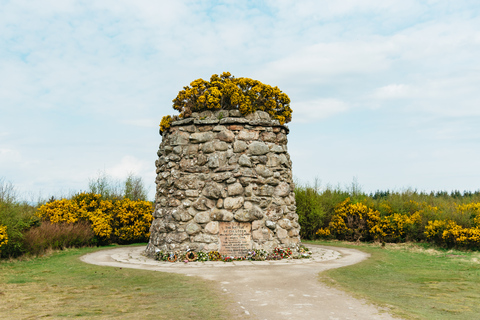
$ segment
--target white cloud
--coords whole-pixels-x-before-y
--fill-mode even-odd
[[[371,98],[383,100],[392,99],[396,99],[408,97],[411,90],[408,85],[400,84],[389,84],[391,85],[384,86],[380,88],[376,89]]]
[[[300,103],[295,103],[291,106],[294,111],[293,116],[293,123],[302,123],[315,122],[319,120],[327,118],[336,114],[344,112],[350,108],[346,102],[335,99],[315,99],[315,100],[299,102]]]
[[[109,168],[106,168],[106,173],[114,178],[118,179],[122,179],[127,177],[131,173],[138,175],[142,175],[152,167],[152,164],[146,162],[146,161],[138,159],[133,156],[124,156],[119,163]]]
[[[14,164],[19,165],[22,159],[21,153],[17,150],[4,148],[0,148],[0,165],[6,166],[8,165],[12,165]]]

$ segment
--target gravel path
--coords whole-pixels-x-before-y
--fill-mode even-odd
[[[346,293],[334,288],[330,288],[318,281],[318,273],[328,269],[341,267],[357,263],[368,258],[368,254],[352,249],[307,245],[313,252],[312,259],[250,262],[246,261],[225,263],[221,262],[189,263],[173,263],[156,261],[142,255],[145,247],[128,247],[105,250],[85,255],[81,258],[84,262],[98,265],[177,273],[184,274],[188,276],[198,276],[205,279],[217,281],[224,293],[238,304],[236,308],[245,318],[254,319],[354,319],[377,320],[397,319],[375,307],[353,297]]]

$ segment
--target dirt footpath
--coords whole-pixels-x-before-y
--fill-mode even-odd
[[[368,258],[368,254],[352,249],[308,245],[314,253],[312,259],[282,261],[241,262],[171,263],[157,261],[143,256],[144,247],[134,247],[105,250],[86,255],[81,258],[84,262],[98,265],[140,269],[184,274],[190,276],[198,276],[205,279],[217,281],[224,293],[230,296],[238,305],[238,309],[248,319],[343,319],[363,319],[367,320],[380,319],[397,319],[373,306],[354,298],[346,293],[336,289],[330,288],[318,281],[318,273],[322,271],[354,264]]]

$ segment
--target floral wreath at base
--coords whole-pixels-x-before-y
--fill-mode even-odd
[[[284,248],[276,247],[271,253],[261,249],[255,249],[250,251],[244,256],[234,256],[222,255],[217,251],[214,250],[207,252],[200,251],[196,252],[189,249],[185,252],[165,252],[157,249],[154,258],[159,261],[176,262],[182,261],[186,263],[190,262],[221,261],[225,262],[240,261],[260,261],[271,260],[294,259],[307,259],[311,257],[311,253],[308,248],[302,245],[298,249],[296,254],[289,248]]]

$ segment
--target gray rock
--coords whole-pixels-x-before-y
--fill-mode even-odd
[[[243,154],[239,157],[238,162],[238,164],[241,166],[248,167],[252,167],[252,164],[249,157],[247,155]]]
[[[198,197],[199,193],[199,191],[197,190],[185,190],[185,195],[188,197]]]
[[[196,210],[203,211],[207,210],[211,208],[215,205],[215,201],[203,197],[199,197],[195,202],[194,201],[192,205]]]
[[[232,142],[235,140],[235,136],[233,132],[229,130],[225,130],[217,133],[216,138],[222,141],[227,142]]]
[[[229,197],[225,199],[223,205],[225,209],[230,210],[234,210],[238,209],[242,207],[244,202],[244,198],[242,197]]]
[[[276,167],[280,165],[280,160],[278,156],[279,155],[273,154],[268,154],[267,159],[267,163],[265,164],[269,167]]]
[[[211,132],[207,131],[208,132],[200,132],[192,133],[189,137],[190,141],[193,143],[204,143],[213,140],[214,136],[215,135]]]
[[[228,195],[231,196],[240,195],[243,193],[244,189],[242,185],[239,183],[237,182],[230,185],[228,185],[227,190]]]
[[[276,134],[272,132],[263,132],[260,137],[262,141],[269,142],[275,142],[276,140]]]
[[[173,243],[171,242],[180,243],[184,241],[189,238],[188,234],[185,232],[178,232],[176,233],[170,233],[166,235],[165,240],[168,243]]]
[[[196,234],[202,230],[201,226],[196,223],[192,222],[186,225],[188,226],[185,227],[185,231],[188,235],[192,235]]]
[[[266,220],[265,223],[266,227],[267,227],[272,230],[275,230],[276,226],[276,223],[272,221],[268,220]]]
[[[204,211],[196,214],[194,218],[194,221],[201,224],[205,223],[210,222],[211,218],[210,217],[210,212],[206,211]]]
[[[236,109],[232,110],[229,110],[229,117],[241,117],[242,115],[240,111]]]
[[[216,141],[212,144],[214,145],[214,149],[217,151],[226,151],[228,148],[228,144],[226,142],[222,141]]]
[[[182,209],[176,209],[172,210],[172,215],[175,220],[184,222],[188,221],[192,219],[192,216],[186,211]]]
[[[258,131],[248,130],[241,130],[238,135],[238,139],[243,140],[250,141],[254,140],[258,140],[259,136],[259,132]]]
[[[242,222],[248,222],[256,220],[260,220],[264,218],[262,211],[257,207],[256,207],[249,210],[245,209],[239,210],[236,212],[234,216],[235,220]]]
[[[211,141],[202,145],[202,149],[201,147],[202,152],[207,153],[211,153],[215,152],[216,148],[215,150],[214,142],[211,142]]]
[[[194,242],[205,243],[210,243],[217,242],[219,238],[208,234],[202,234],[202,233],[194,236],[193,239]]]
[[[254,141],[248,147],[248,152],[253,155],[263,155],[268,153],[269,152],[269,148],[268,147],[264,142]]]
[[[224,209],[212,209],[212,211],[210,213],[211,220],[216,221],[232,221],[234,217],[232,212]]]
[[[278,226],[279,226],[284,229],[288,230],[292,229],[292,225],[290,220],[288,219],[281,219],[277,221]]]
[[[281,182],[275,189],[274,195],[281,197],[285,197],[289,195],[290,191],[290,187],[288,183],[284,182]]]
[[[176,132],[172,134],[169,137],[171,147],[172,146],[183,145],[187,145],[189,141],[189,134],[185,132],[177,131]]]
[[[210,221],[205,227],[205,231],[210,234],[218,234],[219,230],[219,225],[218,221]],[[232,218],[233,220],[233,215]]]
[[[244,141],[235,141],[234,144],[234,152],[236,153],[240,153],[246,150],[248,146],[246,142]]]
[[[207,167],[208,166],[210,168],[218,168],[219,166],[219,159],[218,154],[215,153],[208,157]]]
[[[287,230],[286,230],[282,228],[277,225],[276,232],[276,234],[279,239],[283,239],[288,237],[288,234]]]
[[[256,173],[261,176],[265,178],[268,178],[273,176],[273,171],[270,170],[270,169],[263,165],[260,164],[255,167],[255,169]]]

